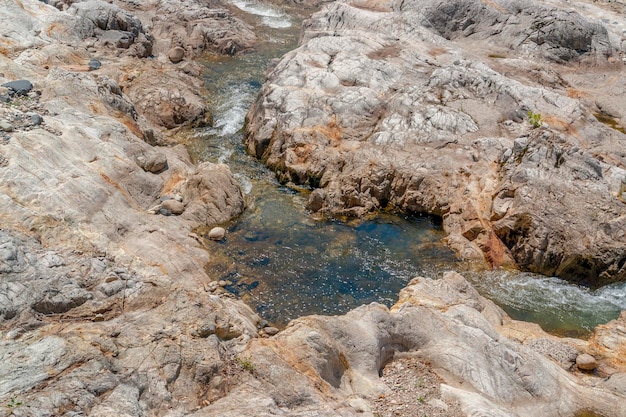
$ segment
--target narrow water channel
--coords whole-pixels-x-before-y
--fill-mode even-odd
[[[188,143],[195,160],[227,163],[243,187],[249,208],[239,219],[229,225],[226,241],[211,246],[212,262],[207,267],[216,272],[218,278],[228,282],[226,288],[243,299],[268,321],[280,326],[297,317],[310,314],[341,314],[360,305],[376,301],[390,306],[396,301],[398,292],[415,275],[438,279],[445,271],[453,269],[465,274],[482,294],[498,303],[514,318],[539,323],[545,330],[572,336],[584,335],[597,325],[617,317],[622,309],[626,309],[626,283],[593,291],[556,279],[533,274],[502,271],[476,272],[457,260],[452,252],[441,243],[444,234],[436,221],[427,217],[410,217],[385,214],[373,219],[345,221],[312,219],[304,208],[307,190],[293,190],[278,183],[272,173],[256,160],[246,154],[242,145],[244,117],[263,81],[268,64],[296,46],[299,30],[299,19],[277,8],[245,0],[233,0],[233,5],[246,13],[245,17],[266,40],[253,52],[233,57],[208,57],[204,60],[206,85],[210,92],[214,127],[196,130]]]

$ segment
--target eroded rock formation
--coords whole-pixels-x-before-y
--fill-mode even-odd
[[[590,342],[552,338],[531,325],[510,321],[496,306],[479,296],[460,275],[449,273],[443,281],[415,280],[402,292],[399,303],[390,310],[380,305],[364,306],[342,317],[308,317],[296,321],[283,331],[268,326],[246,305],[225,294],[204,268],[210,254],[195,229],[229,221],[245,208],[242,193],[227,166],[207,163],[194,166],[182,145],[154,146],[171,142],[169,130],[192,122],[207,123],[210,118],[201,103],[197,66],[187,59],[207,48],[233,54],[253,41],[246,28],[227,12],[190,1],[179,2],[0,0],[0,85],[21,80],[0,89],[0,414],[19,416],[147,416],[372,415],[371,402],[386,389],[377,372],[399,352],[418,355],[431,362],[445,382],[441,390],[446,401],[459,403],[466,415],[568,415],[582,408],[594,408],[610,417],[623,415],[625,400],[623,317],[598,329]],[[544,152],[542,146],[510,140],[510,158],[501,161],[515,171],[514,161]],[[577,371],[573,365],[580,354],[592,354],[607,380]],[[507,190],[497,211],[507,213],[527,201]],[[507,151],[497,140],[483,142],[482,153],[500,159]],[[458,113],[443,106],[433,120],[445,127]],[[574,170],[585,176],[587,164],[598,176],[595,162],[583,164],[590,151],[582,150]],[[454,130],[470,132],[481,125],[468,116],[455,123]],[[541,144],[545,130],[528,137]],[[209,27],[215,24],[220,28],[214,42]],[[330,200],[318,191],[319,202],[327,207]],[[619,223],[602,233],[619,233]],[[382,182],[398,180],[381,172]],[[190,37],[176,40],[168,34],[184,34]],[[605,113],[612,103],[606,101],[600,105]]]
[[[310,210],[356,216],[387,207],[441,216],[451,246],[465,259],[484,259],[491,265],[512,265],[548,275],[556,275],[594,286],[626,279],[626,207],[624,196],[626,177],[626,137],[623,132],[624,54],[622,3],[605,5],[581,3],[454,0],[450,1],[340,1],[330,4],[305,22],[300,48],[286,55],[272,70],[248,116],[246,144],[250,152],[278,172],[282,180],[311,185]]]
[[[372,401],[386,393],[389,388],[382,384],[378,373],[399,352],[411,352],[431,364],[447,382],[440,387],[445,399],[459,402],[466,415],[513,416],[541,415],[546,416],[571,415],[582,409],[593,409],[606,416],[623,414],[624,386],[617,383],[614,390],[607,389],[608,382],[595,380],[579,373],[576,378],[561,367],[558,362],[549,360],[544,353],[588,348],[583,341],[560,340],[538,331],[534,336],[525,338],[523,342],[502,336],[516,325],[497,306],[481,297],[461,275],[447,272],[441,280],[415,279],[401,292],[399,302],[390,310],[378,303],[360,307],[344,316],[336,317],[311,316],[295,320],[282,332],[270,339],[255,339],[240,356],[250,361],[250,373],[241,385],[224,398],[192,415],[199,416],[307,415],[313,412],[320,416],[354,415],[360,400]],[[551,343],[551,349],[540,353],[540,347]],[[361,412],[371,416],[368,406],[361,406]],[[623,374],[613,373],[616,382]]]

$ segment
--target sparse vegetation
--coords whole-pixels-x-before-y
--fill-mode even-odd
[[[253,372],[255,368],[255,367],[250,358],[248,357],[237,357],[237,361],[243,369],[249,372]]]
[[[21,406],[23,404],[14,394],[9,400],[9,401],[6,406],[8,408],[11,410],[15,409]]]
[[[528,115],[529,122],[533,128],[537,128],[541,127],[543,123],[541,114],[540,113],[536,113],[531,110],[529,110],[527,115]]]

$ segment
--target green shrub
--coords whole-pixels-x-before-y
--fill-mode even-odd
[[[528,116],[529,122],[533,128],[538,128],[543,125],[542,124],[542,118],[540,113],[536,113],[531,110],[528,111]]]

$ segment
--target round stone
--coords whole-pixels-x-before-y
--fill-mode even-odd
[[[177,63],[183,60],[185,54],[185,50],[181,47],[173,47],[175,48],[171,48],[168,52],[168,57],[172,63]]]
[[[168,210],[171,214],[175,215],[179,215],[183,213],[185,209],[185,207],[183,203],[179,201],[172,199],[167,200],[163,201],[161,205],[163,209]]]
[[[226,232],[224,228],[220,227],[215,227],[210,230],[210,231],[208,235],[208,238],[215,241],[219,241],[223,239],[224,239],[225,235]]]
[[[12,132],[13,130],[13,125],[9,122],[3,119],[0,119],[0,130],[2,130],[6,132]]]
[[[94,58],[90,60],[88,64],[89,70],[92,71],[99,69],[101,66],[101,62],[97,59]]]
[[[270,327],[272,326],[268,327],[265,327],[263,330],[265,334],[272,336],[277,334],[278,332],[279,334],[279,329],[274,327]]]
[[[30,120],[32,125],[37,126],[41,125],[42,124],[44,120],[43,120],[42,116],[36,113],[31,113],[29,116]]]
[[[592,356],[588,354],[581,354],[576,357],[576,364],[578,368],[578,369],[588,371],[594,370],[597,366],[597,362],[595,358]]]

